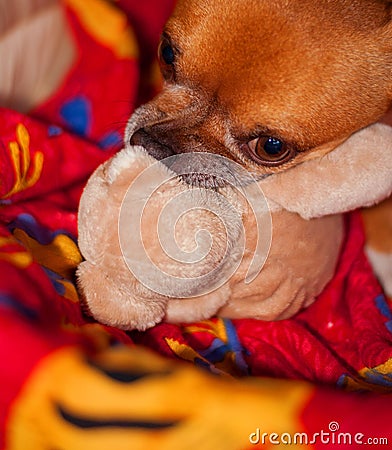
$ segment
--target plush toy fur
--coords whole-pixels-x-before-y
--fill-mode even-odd
[[[147,329],[162,320],[187,322],[204,319],[216,314],[232,317],[255,317],[270,319],[287,317],[312,302],[332,276],[338,256],[342,235],[342,223],[340,215],[305,221],[297,214],[276,208],[272,215],[274,233],[271,247],[267,261],[260,275],[250,285],[244,282],[253,254],[258,235],[254,215],[247,209],[246,204],[232,189],[221,189],[220,194],[211,190],[208,194],[209,208],[213,204],[219,204],[221,193],[233,205],[234,211],[223,208],[219,218],[212,214],[199,203],[194,205],[199,208],[185,216],[178,237],[184,251],[191,250],[189,243],[197,230],[208,229],[216,246],[200,264],[177,263],[171,265],[172,274],[188,279],[187,288],[179,295],[176,285],[162,286],[164,294],[153,292],[137,280],[126,263],[117,232],[119,228],[120,211],[126,194],[133,181],[147,168],[156,167],[154,177],[159,180],[171,175],[172,180],[151,196],[145,210],[145,216],[141,228],[146,238],[144,244],[155,266],[167,270],[170,262],[154,237],[157,227],[158,214],[169,200],[192,189],[162,164],[158,163],[139,147],[125,149],[98,169],[89,180],[81,200],[79,214],[79,246],[86,260],[78,269],[79,286],[89,311],[98,321],[125,329]],[[228,249],[228,262],[244,255],[236,273],[217,289],[213,289],[216,275],[212,270],[222,259],[219,249]],[[229,224],[238,222],[238,213],[243,226],[234,226],[227,235],[222,229],[221,222]],[[199,277],[207,272],[212,276],[204,278],[201,286],[206,293],[198,296]],[[133,258],[143,264],[142,255],[137,253],[137,249],[129,249]],[[245,239],[245,249],[239,254],[241,237]],[[130,229],[128,233],[139,233],[139,228]],[[136,207],[128,203],[127,207],[131,209]]]
[[[277,174],[264,180],[262,184],[263,189],[267,196],[289,211],[296,212],[306,219],[345,212],[362,207],[374,205],[390,195],[392,191],[392,127],[381,123],[376,123],[354,134],[344,143],[332,152],[319,159],[310,160],[284,173]]]
[[[198,276],[213,269],[223,256],[214,251],[198,266],[177,262],[171,266],[172,274],[189,279],[189,293],[183,292],[179,296],[175,286],[165,286],[164,293],[157,293],[140,283],[128,267],[119,243],[118,225],[121,207],[129,187],[144,170],[153,166],[155,181],[170,175],[173,179],[161,189],[153,193],[144,210],[146,216],[140,228],[145,237],[144,246],[156,266],[166,270],[170,263],[154,236],[157,226],[159,213],[169,201],[179,194],[195,189],[183,182],[163,164],[159,163],[140,147],[128,147],[97,170],[90,179],[81,200],[79,215],[79,246],[86,260],[78,269],[79,286],[89,311],[98,321],[122,328],[144,330],[163,320],[171,322],[185,322],[201,320],[217,314],[232,318],[248,317],[269,320],[288,318],[303,308],[311,304],[333,276],[343,237],[342,212],[375,203],[388,196],[392,189],[392,157],[385,157],[386,152],[374,152],[369,156],[369,148],[387,148],[392,140],[392,128],[386,125],[375,124],[357,133],[328,155],[303,163],[288,171],[270,176],[258,183],[269,201],[273,228],[272,241],[263,269],[251,283],[245,282],[258,237],[257,221],[242,197],[229,188],[208,192],[209,202],[219,204],[219,195],[223,195],[240,216],[242,225],[225,236],[215,215],[201,210],[184,218],[179,235],[183,245],[193,239],[194,223],[198,224],[198,230],[208,229],[218,248],[229,248],[229,258],[237,258],[240,251],[242,259],[235,273],[217,289],[213,289],[214,277],[203,279],[204,295],[198,295]],[[228,209],[220,218],[227,223],[233,223],[239,218]],[[134,260],[143,264],[143,257],[134,249]],[[139,229],[129,229],[129,233],[139,233]],[[239,249],[242,238],[246,248]]]
[[[140,147],[125,149],[99,168],[89,180],[80,203],[79,216],[79,244],[86,261],[81,264],[78,270],[79,285],[84,295],[87,307],[99,321],[122,328],[135,328],[144,329],[152,326],[165,317],[170,300],[166,294],[177,292],[175,282],[171,286],[169,278],[163,281],[168,286],[161,286],[165,294],[150,290],[135,278],[126,263],[126,248],[120,247],[119,234],[110,230],[119,230],[119,217],[124,198],[133,181],[146,169],[153,167],[153,179],[159,182],[171,177],[171,181],[165,184],[150,197],[143,223],[146,239],[145,243],[153,264],[174,271],[175,275],[185,277],[190,280],[186,288],[190,293],[198,289],[198,282],[193,280],[203,274],[205,265],[214,266],[220,258],[219,252],[211,252],[203,265],[177,264],[166,257],[165,253],[160,251],[159,242],[154,239],[158,219],[157,215],[168,200],[188,190],[188,186],[183,183],[162,164],[158,163]],[[218,218],[207,210],[197,209],[189,216],[190,223],[182,223],[180,235],[184,250],[191,250],[192,245],[185,230],[197,223],[198,230],[211,227],[215,230],[214,238],[218,239],[218,247],[223,247],[225,237],[221,230]],[[206,317],[215,313],[226,300],[227,290],[200,298],[195,311],[188,311],[189,317]],[[138,265],[143,264],[142,252],[138,252],[136,248],[129,248],[131,256]],[[137,211],[138,192],[129,204],[129,209]],[[231,222],[235,220],[232,211],[226,209],[224,220]],[[230,237],[235,243],[241,230],[234,228]],[[139,228],[124,230],[131,234],[139,233]],[[213,283],[213,279],[207,277],[204,282]]]

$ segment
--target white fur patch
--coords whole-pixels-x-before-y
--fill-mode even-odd
[[[151,165],[153,158],[149,156],[146,150],[141,146],[130,146],[123,149],[114,156],[111,160],[107,169],[107,180],[110,184],[114,182],[122,171],[129,169],[134,165],[136,161],[140,163],[145,157],[148,162],[149,163],[145,165]]]
[[[392,254],[379,252],[368,247],[365,249],[366,253],[375,273],[384,289],[385,293],[392,298]]]

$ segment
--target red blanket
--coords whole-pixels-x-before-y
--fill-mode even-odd
[[[75,12],[70,9],[69,17],[79,52],[78,61],[55,96],[27,116],[0,108],[0,448],[27,450],[32,449],[212,448],[221,449],[252,448],[256,443],[274,446],[278,438],[283,445],[298,432],[307,448],[347,448],[365,443],[392,441],[390,426],[392,414],[387,393],[392,389],[392,311],[363,253],[364,236],[360,216],[356,212],[346,216],[346,238],[335,277],[312,306],[292,319],[279,322],[215,319],[185,326],[162,324],[144,333],[127,333],[96,324],[81,312],[74,280],[75,268],[82,259],[77,247],[77,206],[82,189],[93,170],[121,147],[122,133],[127,119],[135,105],[157,89],[148,74],[159,31],[171,7],[171,1],[151,1],[150,9],[135,0],[124,0],[117,3],[136,30],[141,57],[119,57],[113,49],[104,45],[88,30]],[[267,377],[241,381],[227,380],[227,374],[238,376],[250,375]],[[162,359],[140,349],[144,345],[170,358]],[[189,361],[194,364],[172,364],[171,358]],[[347,390],[374,392],[365,394],[347,394]],[[193,365],[208,369],[200,373]],[[221,374],[217,379],[207,372]]]

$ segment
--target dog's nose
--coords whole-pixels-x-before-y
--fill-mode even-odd
[[[175,154],[175,152],[168,146],[154,138],[154,136],[145,128],[141,128],[134,133],[130,138],[129,143],[132,145],[139,145],[145,148],[148,153],[159,161]]]

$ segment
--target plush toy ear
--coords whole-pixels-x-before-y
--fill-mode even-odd
[[[307,219],[340,213],[375,204],[388,197],[392,191],[392,127],[380,123],[376,123],[356,133],[329,154],[323,157],[308,161],[284,172],[271,176],[259,183],[266,197],[288,211],[295,212]]]

